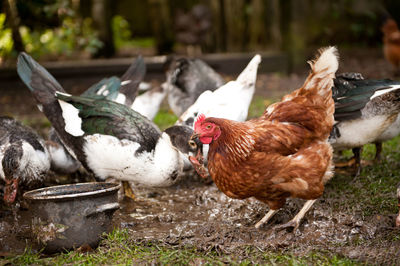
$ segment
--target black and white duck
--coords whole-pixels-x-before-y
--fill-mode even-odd
[[[338,75],[334,81],[333,96],[335,103],[335,123],[330,136],[329,140],[335,150],[353,149],[356,171],[356,175],[360,174],[361,168],[360,153],[363,145],[370,143],[378,142],[396,136],[400,131],[399,122],[397,122],[400,109],[400,82],[387,79],[381,80],[365,80],[360,73],[346,73]]]
[[[180,58],[171,61],[166,72],[166,80],[165,84],[168,95],[167,99],[170,107],[175,114],[179,117],[191,106],[204,91],[213,91],[223,85],[225,82],[222,77],[203,61],[199,59]]]
[[[13,203],[16,198],[20,187],[29,188],[34,188],[43,184],[44,179],[50,168],[50,159],[49,154],[46,148],[45,141],[31,128],[23,125],[14,119],[1,116],[0,120],[0,178],[5,182],[4,201],[7,203]]]
[[[98,179],[103,180],[110,177],[124,181],[130,181],[149,186],[164,186],[171,185],[181,173],[186,162],[189,166],[188,155],[194,155],[201,151],[201,144],[190,140],[192,129],[184,126],[174,126],[161,132],[153,122],[126,106],[109,100],[74,96],[65,93],[60,84],[41,66],[27,54],[21,53],[18,58],[17,68],[19,76],[28,87],[45,114],[52,124],[62,142],[66,146],[73,157],[78,159],[86,169],[92,172]]]
[[[161,103],[167,93],[162,87],[150,89],[150,85],[143,83],[143,79],[146,72],[146,67],[142,57],[138,56],[133,62],[125,73],[119,78],[114,76],[109,78],[105,78],[90,87],[80,96],[102,99],[106,99],[126,105],[148,118],[152,120],[158,111]],[[49,139],[47,144],[51,157],[51,169],[57,173],[68,174],[76,172],[81,166],[80,162],[73,157],[67,150],[59,139],[55,130],[51,129],[49,133]],[[144,87],[145,92],[139,95],[140,87]]]
[[[132,105],[138,93],[140,85],[142,82],[146,73],[146,66],[142,57],[139,55],[132,63],[125,73],[119,78],[114,76],[109,78],[104,78],[99,82],[93,85],[83,93],[82,92],[81,96],[92,97],[104,97],[106,98],[128,106]]]

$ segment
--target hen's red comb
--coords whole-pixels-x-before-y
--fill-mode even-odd
[[[197,118],[195,123],[199,123],[203,122],[206,118],[204,114],[199,114]]]

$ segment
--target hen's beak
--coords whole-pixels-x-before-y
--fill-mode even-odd
[[[9,204],[12,204],[15,200],[17,195],[19,180],[19,178],[14,178],[16,179],[7,180],[6,178],[6,184],[4,190],[4,201]]]

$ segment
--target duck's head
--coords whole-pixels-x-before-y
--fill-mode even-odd
[[[203,145],[198,139],[191,139],[191,137],[193,133],[193,129],[187,126],[180,125],[176,125],[166,129],[164,132],[169,135],[172,145],[177,148],[180,152],[184,154],[184,155],[193,156],[197,154],[202,151]]]
[[[169,128],[167,128],[164,132],[169,135],[172,145],[180,151],[184,156],[182,156],[184,161],[184,166],[183,170],[186,171],[192,169],[192,165],[188,158],[191,157],[202,156],[203,148],[203,144],[197,139],[190,139],[193,133],[193,129],[191,127],[180,125],[176,125]]]

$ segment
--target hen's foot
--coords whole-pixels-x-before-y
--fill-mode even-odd
[[[298,228],[300,224],[300,220],[294,219],[292,219],[292,220],[284,224],[275,226],[273,229],[276,230],[280,230],[289,228],[293,228],[293,232],[297,231]]]
[[[314,203],[317,200],[307,200],[300,211],[299,211],[293,219],[287,223],[282,225],[278,225],[274,227],[274,230],[278,230],[286,228],[293,227],[293,232],[296,232],[299,226],[301,221],[304,216]]]
[[[274,210],[270,209],[266,215],[255,225],[255,229],[256,227],[257,229],[264,224],[269,221],[271,217],[272,219],[272,216],[279,210]]]

